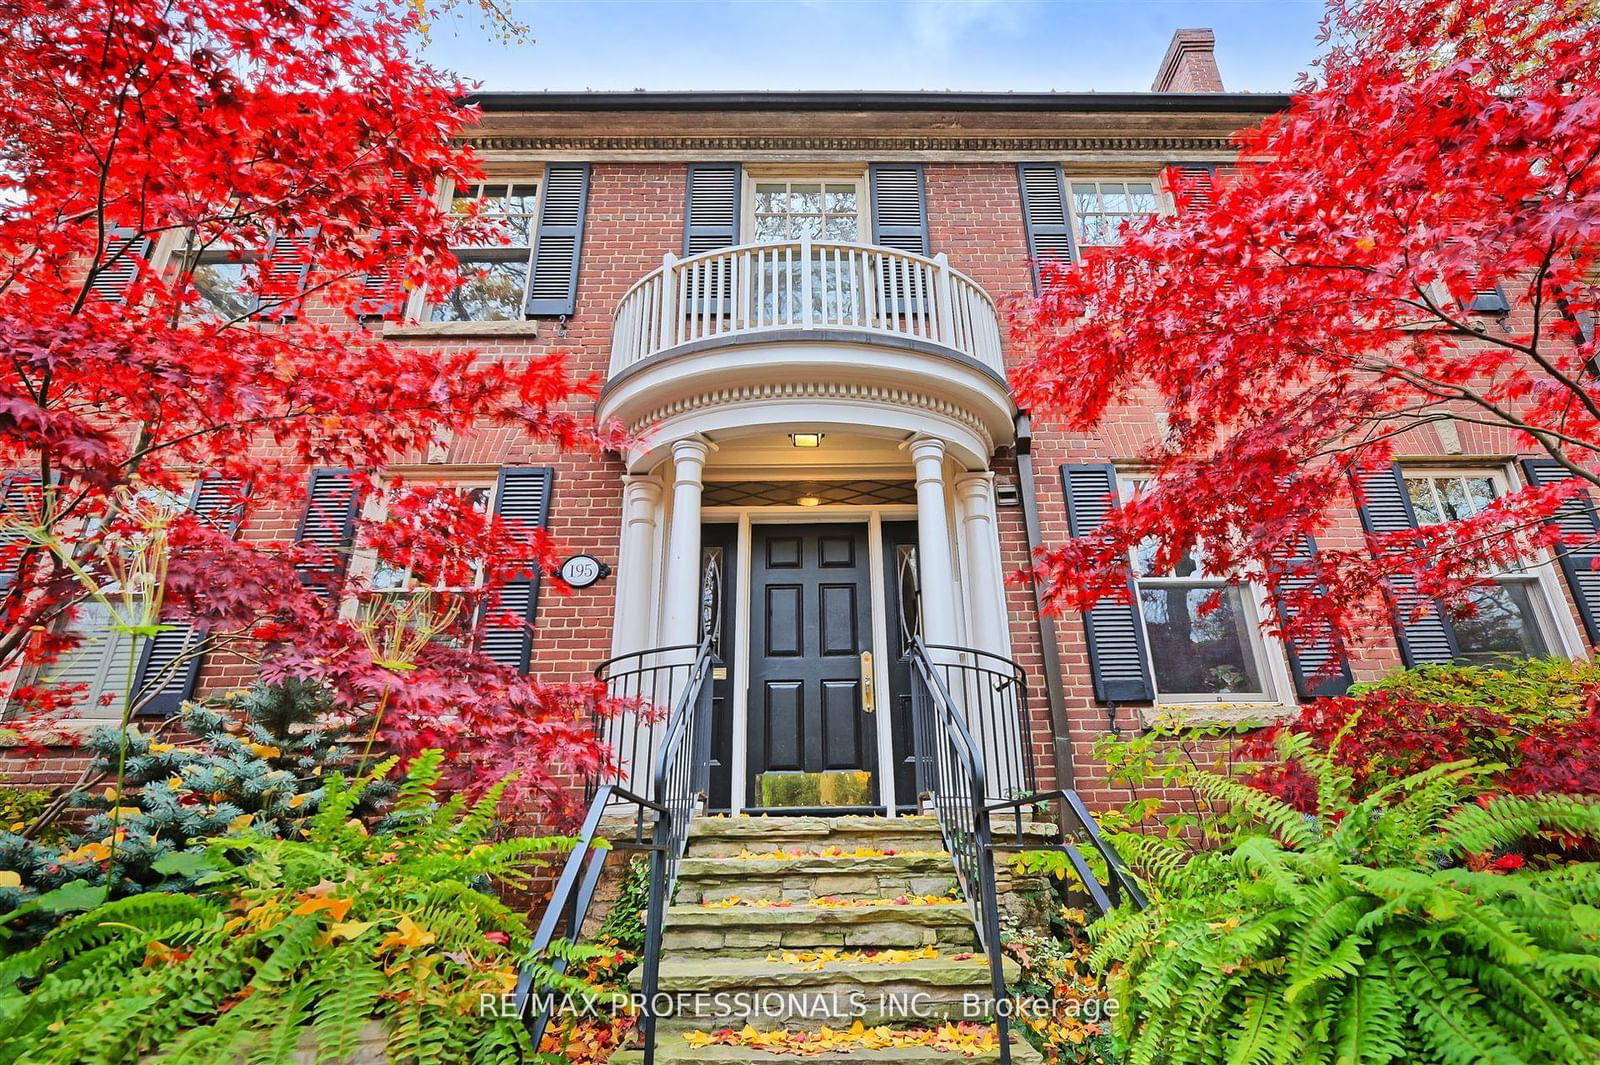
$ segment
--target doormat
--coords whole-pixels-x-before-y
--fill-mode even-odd
[[[835,806],[856,807],[872,805],[872,773],[862,770],[838,770],[817,772],[767,772],[756,775],[758,805],[770,807],[824,807]]]

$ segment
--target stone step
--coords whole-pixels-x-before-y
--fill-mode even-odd
[[[965,1062],[974,1065],[995,1065],[1001,1060],[998,1046],[968,1056],[928,1047],[907,1047],[837,1050],[805,1055],[779,1054],[741,1046],[716,1045],[692,1047],[679,1031],[661,1031],[654,1060],[662,1065],[743,1065],[747,1063],[769,1063],[773,1065],[796,1065],[801,1062],[822,1065],[958,1065]],[[1010,1047],[1013,1065],[1037,1065],[1042,1060],[1036,1050],[1019,1036],[1013,1035]],[[609,1060],[612,1065],[643,1065],[643,1052],[638,1049],[615,1052]]]
[[[988,961],[981,952],[878,963],[856,960],[834,961],[820,967],[764,958],[684,957],[664,953],[658,978],[658,991],[669,1003],[675,1026],[738,1028],[750,1022],[759,1028],[781,1027],[812,1030],[822,1025],[847,1026],[858,1018],[869,1026],[877,1023],[930,1024],[946,1021],[989,1021],[993,1006]],[[1007,986],[1013,986],[1019,975],[1015,962],[1005,960]],[[643,969],[635,969],[629,980],[637,991]]]
[[[955,893],[954,872],[949,856],[941,851],[866,857],[813,855],[778,858],[684,858],[679,865],[679,880],[675,903],[715,902],[732,897],[753,900],[803,900],[825,895],[854,899],[891,898],[900,895],[943,895]]]
[[[788,907],[678,905],[670,908],[664,928],[664,952],[671,957],[763,955],[771,950],[831,947],[852,949],[913,948],[933,946],[948,954],[975,949],[976,939],[969,908],[960,901],[949,903],[836,907],[799,904]]]
[[[923,850],[943,848],[937,821],[929,816],[905,816],[893,818],[866,816],[803,816],[787,817],[741,816],[696,818],[691,825],[687,853],[697,857],[737,856],[741,851],[768,853],[778,850],[819,850],[837,846],[846,850],[865,848],[880,850]]]

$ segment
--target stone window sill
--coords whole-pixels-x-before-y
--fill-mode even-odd
[[[1140,707],[1139,712],[1144,728],[1162,726],[1173,728],[1223,726],[1263,726],[1280,723],[1292,719],[1300,709],[1292,704],[1251,702],[1199,702],[1195,703],[1171,703]]]
[[[386,322],[383,327],[382,335],[387,338],[402,339],[450,339],[516,337],[520,338],[537,337],[541,323],[537,320],[515,321],[398,323]]]

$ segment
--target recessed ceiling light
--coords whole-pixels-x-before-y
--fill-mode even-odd
[[[789,433],[789,435],[793,446],[799,448],[819,448],[825,434],[818,432],[814,433],[802,432]]]
[[[821,501],[817,496],[802,496],[797,501],[798,505],[805,507],[815,507],[820,505]]]

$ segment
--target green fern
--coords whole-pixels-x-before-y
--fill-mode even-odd
[[[303,841],[237,836],[216,842],[206,856],[215,867],[203,896],[148,894],[119,899],[69,919],[38,945],[0,963],[0,1065],[225,1061],[270,1065],[300,1061],[309,1050],[322,1062],[348,1061],[371,1022],[381,1025],[391,1060],[411,1062],[529,1062],[538,1058],[518,1020],[479,1009],[507,989],[530,945],[523,916],[479,888],[487,878],[515,887],[527,885],[532,870],[569,841],[551,838],[487,842],[500,792],[494,788],[477,803],[438,800],[438,757],[426,753],[415,760],[385,831],[371,832],[351,817],[364,788],[331,776]],[[580,981],[564,976],[562,986],[579,991]]]
[[[1355,802],[1349,774],[1301,747],[1284,752],[1305,767],[1318,783],[1318,817],[1306,817],[1225,777],[1201,777],[1193,782],[1197,792],[1243,820],[1231,845],[1176,861],[1170,841],[1125,834],[1114,840],[1151,895],[1148,910],[1120,909],[1094,926],[1092,964],[1104,972],[1122,1008],[1117,1021],[1130,1065],[1484,1065],[1530,1065],[1600,1060],[1600,865],[1574,865],[1504,874],[1468,860],[1510,849],[1542,831],[1600,839],[1600,805],[1567,798],[1502,797],[1478,804],[1483,769],[1466,763],[1435,766]]]

